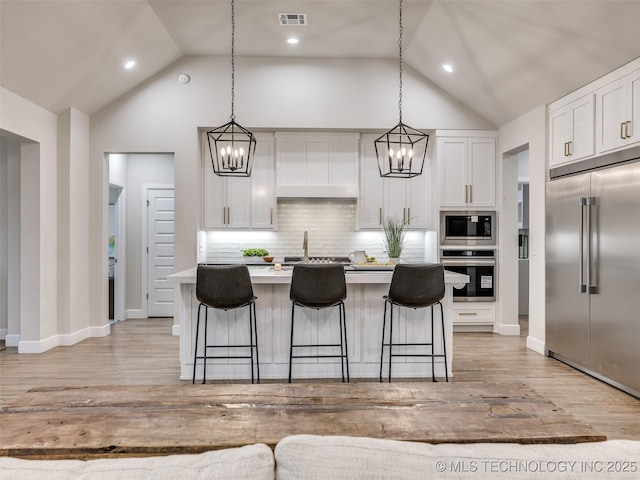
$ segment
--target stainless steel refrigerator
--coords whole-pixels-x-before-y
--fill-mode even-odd
[[[549,355],[640,398],[640,146],[635,148],[552,170],[551,179],[547,184],[546,217],[546,345]]]

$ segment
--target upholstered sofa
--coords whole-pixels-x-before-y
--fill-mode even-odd
[[[243,479],[262,480],[351,479],[409,479],[448,478],[452,479],[485,478],[526,479],[540,478],[583,479],[635,479],[640,477],[640,441],[621,440],[565,445],[560,444],[526,445],[497,443],[473,444],[428,444],[355,437],[298,435],[283,438],[273,451],[263,443],[237,448],[212,451],[196,455],[172,455],[159,457],[98,459],[89,461],[69,460],[28,460],[13,458],[0,458],[0,476],[1,480],[56,479],[126,480],[145,479],[219,479],[230,480]]]

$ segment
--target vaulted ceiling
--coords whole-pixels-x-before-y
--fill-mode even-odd
[[[403,0],[403,58],[408,65],[498,127],[540,105],[545,104],[640,56],[640,1],[632,0],[433,0]],[[230,0],[0,0],[0,85],[55,113],[72,106],[90,115],[185,55],[230,55]],[[363,58],[398,58],[398,0],[236,0],[236,56],[276,56]],[[278,13],[307,13],[308,26],[279,26]],[[125,70],[121,67],[128,57],[138,60],[135,69]],[[296,35],[301,41],[294,47],[285,43],[285,37]],[[442,70],[442,63],[451,63],[456,70],[451,75]]]

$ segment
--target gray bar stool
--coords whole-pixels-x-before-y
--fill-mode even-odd
[[[383,322],[379,380],[382,382],[384,348],[389,347],[389,382],[391,382],[391,368],[393,356],[414,357],[431,357],[432,379],[435,383],[434,358],[444,358],[445,376],[447,383],[448,378],[445,333],[443,307],[440,301],[445,296],[444,267],[439,264],[397,264],[394,270],[388,295],[384,296],[385,304]],[[393,327],[393,316],[394,306],[417,309],[431,307],[431,343],[393,343],[392,339]],[[443,354],[436,354],[434,347],[435,343],[434,334],[434,319],[433,308],[436,304],[440,305],[440,312],[442,328],[442,340]],[[393,346],[413,346],[428,347],[426,353],[414,354],[394,354],[392,350]],[[390,305],[389,341],[385,344],[386,317],[387,313],[387,305]]]
[[[348,350],[345,307],[343,301],[346,297],[346,284],[344,268],[341,264],[296,264],[293,269],[290,293],[292,304],[290,353],[288,382],[291,383],[292,373],[292,359],[297,358],[341,358],[342,382],[345,382],[345,365],[346,367],[346,381],[349,382]],[[294,344],[294,323],[296,306],[317,309],[317,310],[337,306],[339,311],[340,344]],[[333,348],[340,347],[340,354],[293,355],[293,349],[306,347]]]
[[[203,360],[203,385],[206,381],[206,369],[207,359],[219,359],[223,358],[236,359],[251,359],[251,382],[254,383],[254,348],[257,373],[257,383],[260,383],[258,344],[255,303],[255,298],[247,265],[217,266],[198,265],[196,283],[196,297],[200,302],[198,307],[194,353],[193,378],[192,383],[195,383],[197,359]],[[249,325],[250,341],[249,345],[207,344],[208,309],[212,308],[226,311],[243,307],[249,306]],[[249,355],[228,355],[224,356],[208,355],[208,349],[219,349],[221,348],[249,348]],[[205,310],[204,329],[204,351],[202,355],[198,355],[198,339],[200,328],[200,314],[203,306]]]

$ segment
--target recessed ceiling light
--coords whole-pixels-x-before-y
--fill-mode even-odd
[[[130,60],[126,62],[124,66],[125,69],[129,69],[133,68],[136,64],[137,63],[133,60]]]
[[[446,72],[451,73],[453,72],[453,68],[452,65],[448,64],[443,64],[442,67]]]
[[[286,39],[288,40],[286,40],[288,44],[294,45],[299,43],[299,39],[292,37],[288,38]]]

